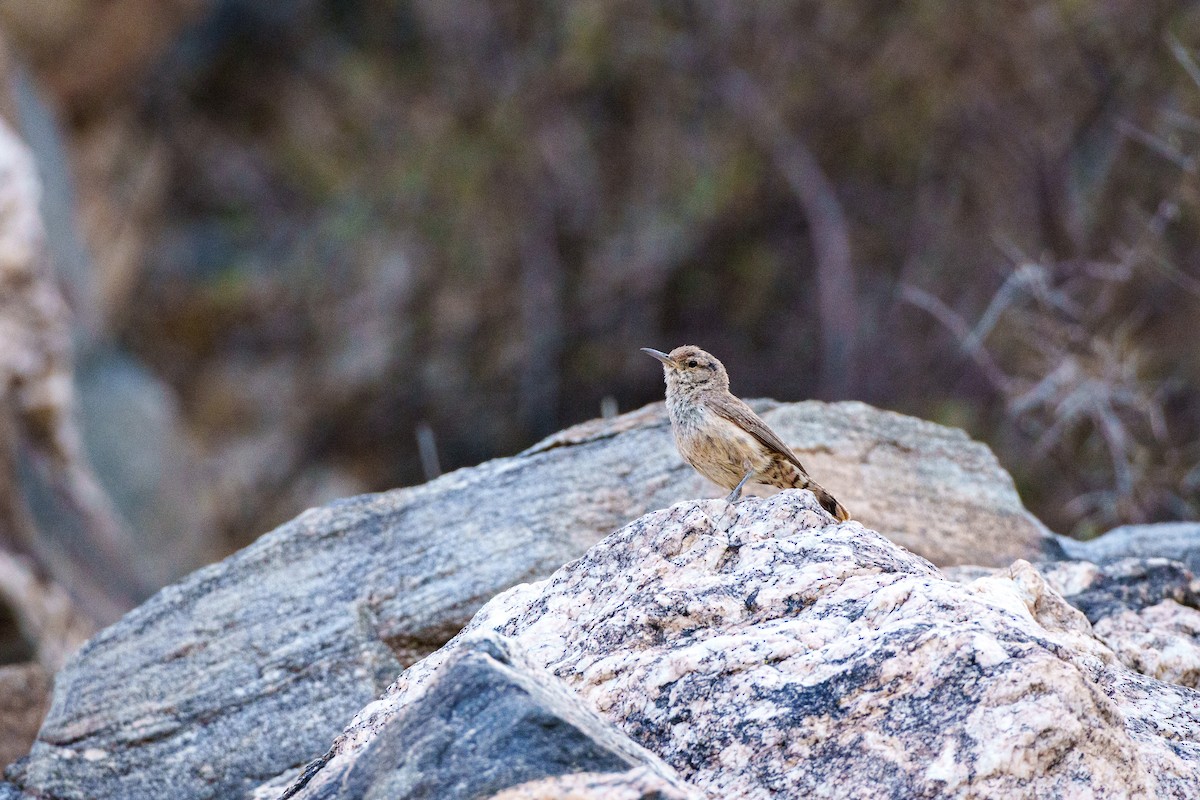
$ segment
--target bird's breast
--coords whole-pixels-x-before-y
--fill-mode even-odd
[[[733,488],[745,473],[748,465],[757,470],[765,467],[769,459],[758,440],[738,426],[700,403],[690,403],[671,412],[672,427],[679,452],[687,462],[712,481],[727,488]]]

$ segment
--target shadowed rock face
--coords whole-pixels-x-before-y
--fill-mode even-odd
[[[1200,793],[1200,693],[1130,671],[1094,634],[1085,615],[1065,602],[1027,562],[965,584],[950,581],[928,562],[853,522],[834,525],[808,493],[791,491],[732,507],[720,501],[687,502],[647,515],[607,538],[545,581],[516,587],[487,603],[456,641],[407,670],[382,699],[364,708],[296,798],[321,797],[320,787],[340,783],[392,719],[428,696],[442,663],[455,657],[456,644],[488,631],[500,633],[585,698],[600,713],[712,797],[819,797],[832,791],[847,797],[1030,796],[1192,797]]]
[[[374,797],[402,800],[437,797],[441,800],[470,800],[551,777],[585,774],[610,786],[632,787],[649,784],[680,799],[690,796],[672,770],[595,714],[553,676],[520,661],[501,638],[493,636],[465,644],[441,665],[427,692],[377,731],[339,783],[325,783],[306,796],[328,800]],[[302,781],[292,792],[303,789]]]
[[[230,798],[301,766],[324,749],[349,717],[378,694],[402,667],[442,645],[487,599],[515,584],[544,577],[632,518],[680,500],[716,494],[678,457],[661,403],[620,417],[570,428],[520,455],[451,473],[423,486],[345,500],[306,513],[242,551],[165,589],[90,641],[57,677],[52,707],[30,757],[7,774],[10,780],[30,791],[61,798]],[[959,432],[855,403],[782,405],[762,401],[754,405],[821,481],[855,513],[905,542],[958,558],[1000,564],[1056,546],[1021,507],[1010,480],[986,449]]]

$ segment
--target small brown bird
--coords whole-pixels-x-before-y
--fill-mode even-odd
[[[840,521],[849,519],[849,513],[832,495],[812,479],[790,448],[742,401],[730,393],[727,372],[719,360],[696,346],[678,347],[669,354],[648,347],[641,350],[663,363],[666,386],[666,403],[677,446],[684,459],[701,474],[718,485],[732,489],[727,501],[737,502],[745,483],[752,481],[781,488],[798,488],[812,491],[823,508]]]

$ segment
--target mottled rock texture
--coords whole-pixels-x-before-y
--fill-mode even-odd
[[[608,785],[635,788],[651,780],[683,797],[686,789],[672,770],[597,715],[554,677],[527,664],[499,637],[492,636],[466,643],[440,664],[425,693],[378,730],[339,781],[316,784],[303,796],[325,800],[357,800],[361,798],[471,800],[542,779],[583,773]],[[303,779],[282,797],[291,799],[306,788]],[[309,771],[319,775],[319,763]]]
[[[455,657],[456,643],[492,630],[501,634],[585,698],[596,710],[712,797],[1193,797],[1200,793],[1200,693],[1128,670],[1094,634],[1085,615],[1065,602],[1027,562],[965,584],[950,581],[928,562],[855,523],[834,524],[807,493],[791,491],[732,507],[721,501],[686,502],[645,516],[612,535],[543,582],[518,586],[487,603],[456,641],[407,670],[382,699],[366,707],[323,760],[306,789],[341,782],[394,717],[429,694],[441,664]]]
[[[163,590],[92,640],[58,676],[53,705],[29,759],[9,773],[20,787],[61,798],[237,798],[277,775],[298,769],[327,746],[348,719],[381,691],[402,667],[444,644],[493,595],[517,583],[543,578],[628,520],[681,499],[716,495],[677,455],[661,403],[619,417],[566,430],[522,454],[451,473],[422,486],[345,500],[306,513],[242,551]],[[909,545],[925,541],[934,555],[1004,564],[1056,545],[1021,507],[1010,480],[986,448],[957,431],[858,404],[754,404],[826,486],[854,512]],[[266,729],[288,731],[286,736],[263,736]]]
[[[577,773],[529,782],[503,791],[492,796],[489,800],[685,800],[691,796],[666,782],[646,768],[639,767],[618,775],[590,773]]]
[[[1200,583],[1183,563],[1161,558],[1122,558],[1100,566],[1084,561],[1042,565],[1041,569],[1049,583],[1087,616],[1095,633],[1129,668],[1156,678],[1194,688],[1200,687]]]

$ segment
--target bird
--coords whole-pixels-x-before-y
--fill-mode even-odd
[[[723,364],[711,354],[693,345],[685,345],[666,353],[649,347],[640,350],[662,362],[666,387],[666,404],[676,444],[682,458],[708,480],[732,491],[726,499],[730,503],[738,502],[745,484],[753,482],[784,488],[807,489],[815,495],[820,505],[838,521],[849,520],[849,513],[829,492],[812,479],[795,454],[749,406],[730,392],[728,374]]]

